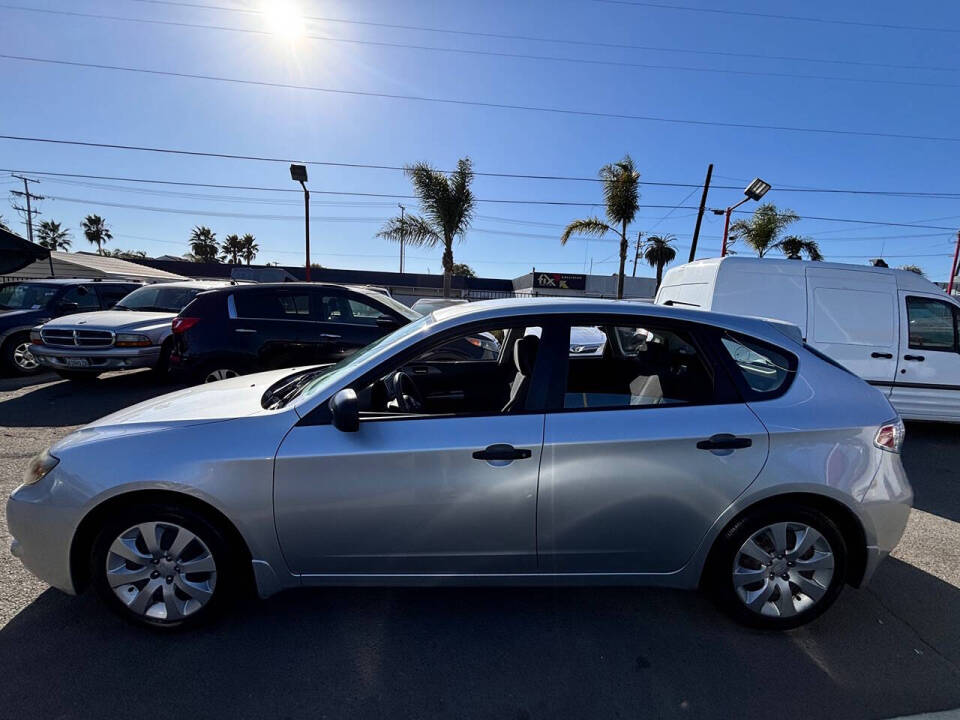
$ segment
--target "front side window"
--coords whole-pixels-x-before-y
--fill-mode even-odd
[[[721,339],[722,346],[729,354],[750,389],[756,392],[771,395],[780,390],[788,381],[793,373],[791,361],[786,355],[766,346],[761,345],[746,338],[725,333]]]
[[[952,351],[957,349],[957,311],[951,304],[931,298],[908,297],[906,301],[908,324],[909,347],[913,349],[939,350]]]
[[[595,329],[604,337],[596,344],[600,354],[575,352],[574,333],[571,331],[571,350],[568,360],[567,383],[563,400],[563,409],[625,408],[709,403],[714,400],[714,381],[710,367],[685,331],[633,325],[599,326]]]

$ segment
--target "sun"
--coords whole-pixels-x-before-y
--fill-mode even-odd
[[[291,0],[263,0],[261,6],[266,26],[269,31],[280,38],[289,41],[295,41],[303,37],[306,31],[304,19],[296,3]]]

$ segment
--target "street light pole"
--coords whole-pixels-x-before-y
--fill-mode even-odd
[[[734,210],[749,201],[751,198],[745,198],[734,205],[727,208],[725,212],[725,221],[721,257],[725,257],[727,253],[729,227],[731,215]]]
[[[309,191],[306,186],[307,176],[307,170],[305,165],[290,164],[290,175],[293,180],[300,183],[304,193],[305,219],[305,277],[308,282],[311,281],[310,240],[309,207]]]
[[[399,202],[398,205],[401,210],[401,224],[400,247],[400,273],[404,273],[404,251],[405,229],[405,206]]]
[[[948,282],[948,287],[947,291],[948,295],[952,295],[953,291],[954,281],[958,268],[957,269],[958,256],[960,256],[960,231],[957,232],[957,243],[951,267],[950,276]]]
[[[772,186],[759,178],[755,178],[747,187],[744,191],[745,198],[738,203],[727,208],[725,212],[725,221],[721,257],[725,257],[727,252],[729,227],[731,214],[734,210],[750,200],[759,201]]]

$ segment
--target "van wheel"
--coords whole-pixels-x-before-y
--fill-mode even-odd
[[[818,617],[835,601],[846,578],[847,550],[842,534],[830,518],[816,509],[785,506],[764,507],[747,513],[723,533],[710,557],[709,584],[716,600],[738,621],[749,626],[772,630],[784,630],[800,626]]]
[[[192,626],[208,620],[218,613],[235,592],[240,574],[226,539],[218,528],[199,513],[169,504],[153,504],[124,508],[109,519],[94,541],[90,558],[90,576],[98,593],[111,609],[133,623],[163,630]]]
[[[43,369],[31,351],[31,344],[29,332],[22,332],[13,335],[4,343],[0,352],[4,368],[15,375],[25,376],[36,374]]]

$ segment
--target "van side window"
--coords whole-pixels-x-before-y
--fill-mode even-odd
[[[790,377],[792,373],[790,359],[769,347],[759,345],[747,339],[725,333],[721,340],[723,346],[730,355],[749,387],[757,393],[770,394],[779,390]]]
[[[951,305],[937,299],[917,297],[907,297],[906,302],[909,333],[909,348],[914,349],[957,351],[957,335],[958,311]]]

